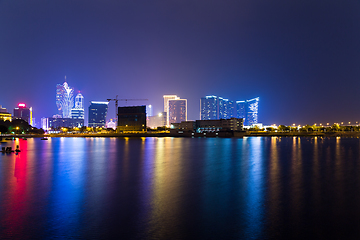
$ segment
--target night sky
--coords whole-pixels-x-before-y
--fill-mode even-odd
[[[270,1],[182,0],[144,1],[131,0],[125,1],[73,1],[35,1],[0,0],[0,81],[1,85],[0,104],[11,112],[20,101],[32,107],[37,122],[43,117],[50,117],[57,112],[55,101],[56,84],[63,83],[66,74],[68,84],[85,97],[87,115],[88,102],[92,100],[104,101],[108,98],[148,98],[147,102],[129,102],[128,105],[153,104],[155,113],[163,111],[163,94],[175,94],[188,100],[188,120],[199,119],[199,106],[200,98],[207,95],[217,95],[234,101],[260,97],[259,110],[259,121],[268,124],[306,124],[360,121],[359,107],[360,99],[360,0],[339,1],[299,0]],[[114,118],[114,103],[111,102],[108,116]]]

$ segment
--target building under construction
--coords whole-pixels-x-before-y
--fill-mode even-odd
[[[145,132],[147,127],[146,124],[146,106],[144,105],[142,106],[120,107],[118,107],[118,119],[117,132]]]

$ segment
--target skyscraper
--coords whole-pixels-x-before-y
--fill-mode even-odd
[[[221,97],[219,97],[219,118],[217,119],[229,119],[233,117],[234,115],[234,108],[233,101],[228,100]]]
[[[24,103],[19,103],[17,108],[14,109],[14,113],[13,115],[15,118],[22,119],[29,123],[31,125],[33,125],[32,118],[32,107],[28,108],[26,106]]]
[[[244,118],[245,120],[246,116],[246,101],[236,101],[236,118]]]
[[[203,120],[214,120],[219,119],[219,100],[217,96],[207,96],[205,97],[200,99],[200,119]]]
[[[259,97],[256,98],[248,100],[246,100],[247,105],[246,108],[246,125],[258,124],[258,109]]]
[[[91,127],[105,127],[106,123],[106,119],[108,107],[108,102],[90,101],[89,111],[88,126]]]
[[[71,110],[71,118],[78,119],[84,119],[84,109],[83,105],[84,101],[84,98],[80,92],[76,95],[75,99],[75,103],[74,106]]]
[[[68,83],[66,81],[66,75],[65,78],[65,82],[61,85],[62,84],[57,84],[56,91],[56,104],[59,111],[59,114],[64,118],[71,118],[71,109],[73,108],[74,104],[74,97],[73,95],[74,89],[69,87]]]
[[[239,118],[244,118],[244,124],[247,125],[258,124],[258,107],[259,97],[253,99],[242,101],[236,101],[236,105],[234,102],[224,98],[215,96],[207,96],[200,99],[200,119],[203,120],[229,119],[234,117]]]
[[[153,109],[152,105],[146,105],[146,113],[147,117],[152,116],[153,116]]]
[[[170,99],[172,100],[168,100],[169,109],[167,110],[169,111],[168,113],[169,119],[168,124],[170,125],[173,123],[181,123],[181,121],[187,121],[187,99]]]
[[[228,100],[221,97],[213,96],[207,96],[205,97],[200,99],[200,119],[203,120],[210,120],[225,119],[229,119],[233,117],[234,115],[234,106],[233,101]]]
[[[167,118],[166,123],[166,124],[169,128],[170,125],[169,120],[169,100],[176,99],[180,99],[180,98],[176,96],[178,95],[163,95],[164,101],[164,113],[165,111],[167,115],[166,120]]]
[[[84,98],[80,92],[79,92],[75,98],[75,102],[74,106],[71,110],[71,118],[73,119],[77,119],[78,121],[73,122],[77,124],[76,128],[77,127],[83,127],[84,125],[84,109],[83,105],[84,101]]]

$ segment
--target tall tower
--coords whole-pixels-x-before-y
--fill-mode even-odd
[[[76,96],[75,98],[75,102],[74,106],[71,110],[71,118],[76,119],[84,119],[84,106],[83,108],[84,99],[83,95],[79,92]]]
[[[74,97],[73,95],[74,89],[69,87],[67,82],[66,81],[66,75],[65,78],[65,82],[61,85],[62,84],[57,84],[56,91],[56,104],[59,111],[59,114],[64,118],[71,118],[71,109],[73,108],[74,104]]]
[[[246,125],[250,125],[249,126],[253,124],[257,124],[258,122],[258,111],[259,97],[256,98],[248,100],[246,100],[247,105],[246,110],[247,115],[246,118]]]

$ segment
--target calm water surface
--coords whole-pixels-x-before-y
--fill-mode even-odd
[[[274,239],[358,239],[360,235],[360,142],[358,138],[302,138],[252,137],[243,139],[197,138],[54,138],[47,141],[32,139],[1,143],[1,147],[19,145],[22,152],[18,154],[0,154],[0,239],[47,239],[51,238],[98,239]]]

